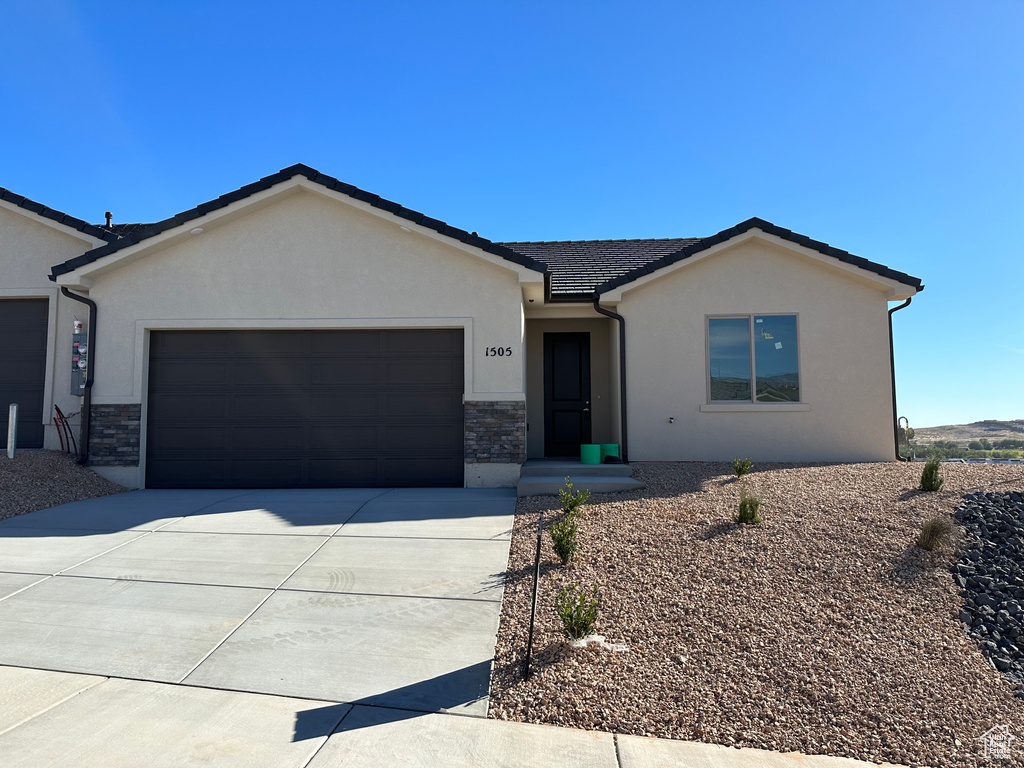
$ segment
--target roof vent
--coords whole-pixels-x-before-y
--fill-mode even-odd
[[[112,226],[112,213],[108,211],[109,212],[105,212],[106,224],[108,228]]]

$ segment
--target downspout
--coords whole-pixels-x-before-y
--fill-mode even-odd
[[[600,306],[600,295],[595,294],[593,300],[594,309],[600,314],[618,321],[619,333],[619,355],[620,391],[620,410],[622,453],[622,461],[628,464],[627,402],[626,377],[626,350],[625,319],[621,315]]]
[[[895,456],[897,461],[910,461],[901,456],[899,450],[899,430],[897,408],[894,351],[892,317],[894,313],[910,305],[913,297],[909,297],[903,304],[888,310],[888,322],[890,353],[891,383],[892,387],[892,412],[894,435],[894,440]]]
[[[84,397],[81,413],[82,422],[80,432],[80,454],[76,463],[84,466],[88,460],[89,450],[89,432],[91,408],[91,391],[94,379],[96,331],[97,315],[97,306],[95,302],[88,298],[71,292],[67,287],[61,286],[61,293],[71,299],[86,304],[89,308],[88,342],[89,348]]]

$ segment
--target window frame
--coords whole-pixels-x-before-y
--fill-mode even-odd
[[[802,337],[799,312],[754,312],[748,313],[710,314],[704,315],[705,344],[705,374],[706,391],[705,404],[701,409],[714,410],[720,409],[727,410],[807,410],[807,404],[804,397],[802,372],[803,368]],[[780,316],[795,318],[797,346],[797,375],[800,400],[791,402],[774,402],[757,400],[757,374],[755,350],[754,317],[778,317]],[[744,319],[748,319],[748,328],[751,400],[712,400],[711,393],[710,321],[716,319]]]

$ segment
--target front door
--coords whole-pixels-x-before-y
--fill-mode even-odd
[[[590,333],[544,333],[545,404],[545,456],[550,457],[579,457],[581,444],[591,442],[591,410]]]

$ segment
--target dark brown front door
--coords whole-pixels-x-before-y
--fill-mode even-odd
[[[591,406],[590,333],[544,333],[545,404],[545,455],[549,457],[579,457],[581,444],[591,442]]]
[[[463,330],[402,330],[218,331],[155,331],[151,332],[146,467],[147,487],[159,488],[344,487],[375,486],[462,486],[464,481]]]
[[[41,448],[43,444],[43,402],[47,346],[49,300],[41,299],[0,299],[0,444],[7,446],[9,404],[18,403],[17,448]],[[68,355],[67,366],[71,364]]]

